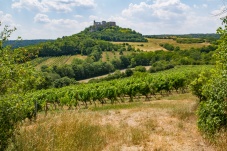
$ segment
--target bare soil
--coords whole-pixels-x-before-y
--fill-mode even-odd
[[[162,108],[152,108],[154,107],[143,108],[127,109],[107,111],[107,113],[100,117],[99,124],[104,125],[110,125],[114,127],[119,128],[119,133],[123,133],[129,129],[133,128],[143,130],[145,125],[150,123],[150,127],[146,130],[149,134],[148,139],[141,141],[143,142],[138,144],[124,143],[116,143],[119,145],[116,150],[127,151],[150,151],[154,150],[179,151],[212,151],[215,149],[207,143],[205,141],[202,137],[197,128],[196,121],[196,117],[194,113],[189,115],[184,119],[180,115],[179,117],[180,112],[178,112],[179,108],[175,109],[169,108],[163,108],[160,106]],[[180,104],[187,104],[189,108],[188,109],[194,112],[195,105],[195,101],[185,100],[181,100]],[[171,102],[172,105],[179,104],[179,101],[173,100],[162,100],[157,102],[163,104],[168,104]],[[111,144],[103,150],[112,150],[114,144]],[[123,127],[124,131],[121,131]]]

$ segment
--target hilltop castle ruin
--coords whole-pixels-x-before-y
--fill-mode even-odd
[[[116,26],[116,22],[108,22],[104,21],[100,22],[96,22],[94,19],[94,22],[93,26]]]
[[[116,22],[111,22],[113,21],[109,22],[104,21],[100,22],[97,22],[94,20],[93,26],[90,31],[93,32],[94,31],[98,31],[96,30],[100,27],[109,27],[116,26]]]

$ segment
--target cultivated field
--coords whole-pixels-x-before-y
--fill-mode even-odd
[[[175,41],[171,39],[156,39],[148,38],[148,42],[126,42],[130,45],[134,47],[135,47],[135,49],[139,48],[140,50],[147,51],[152,51],[163,50],[167,51],[167,50],[159,45],[159,44],[164,43],[168,43],[174,46],[174,47],[179,46],[182,50],[185,49],[189,49],[193,47],[196,48],[198,48],[209,45],[209,43],[205,43],[187,44],[180,44]],[[73,60],[73,59],[77,58],[84,59],[88,56],[74,55],[72,56],[65,56],[45,58],[38,58],[33,61],[33,62],[38,70],[44,65],[51,66],[57,65],[58,66],[66,64],[71,64]],[[107,62],[112,60],[114,59],[118,59],[120,56],[119,52],[117,51],[108,51],[102,53],[102,60],[103,62]],[[124,50],[123,55],[127,55],[132,53],[132,51],[125,51]],[[123,42],[111,42],[115,44],[121,44],[125,42]]]
[[[168,43],[174,46],[174,47],[179,46],[182,50],[186,49],[190,49],[191,47],[198,48],[205,46],[207,46],[210,44],[208,43],[203,43],[187,44],[182,44],[178,43],[172,39],[159,39],[147,38],[148,40],[148,42],[127,42],[130,46],[131,45],[137,49],[138,47],[141,50],[146,51],[150,51],[163,50],[167,50],[159,45],[159,44],[164,43]],[[111,42],[115,44],[120,44],[125,43],[125,42]]]
[[[47,150],[66,151],[70,150],[91,151],[169,151],[180,151],[184,150],[189,151],[207,151],[222,150],[226,145],[226,137],[218,146],[213,146],[204,140],[197,129],[195,112],[198,104],[195,97],[188,93],[183,94],[175,94],[170,96],[155,98],[148,102],[140,102],[138,99],[137,102],[128,104],[120,103],[122,104],[107,105],[95,107],[93,106],[86,110],[82,109],[73,110],[69,111],[51,112],[46,117],[41,112],[36,123],[25,122],[21,128],[21,135],[17,136],[14,143],[19,146],[18,150]]]
[[[36,67],[36,69],[40,70],[41,66],[45,65],[50,66],[54,66],[54,65],[58,66],[66,64],[71,64],[73,60],[73,59],[77,58],[84,59],[88,56],[74,55],[72,56],[64,56],[56,57],[52,57],[45,59],[37,64]],[[40,60],[40,58],[38,58],[33,61],[36,62],[38,60]]]
[[[65,56],[45,58],[38,58],[34,60],[33,59],[33,63],[36,65],[36,69],[40,70],[41,66],[45,65],[50,66],[54,66],[54,65],[58,66],[66,64],[71,64],[73,60],[73,59],[77,58],[82,59],[86,59],[87,57],[88,56],[74,55],[72,56]],[[102,61],[105,62],[106,62],[110,61],[114,59],[119,59],[120,55],[118,51],[114,52],[116,51],[111,52],[113,51],[106,51],[108,52],[103,52],[102,57]],[[124,50],[123,55],[127,55],[133,53],[130,51],[125,51]]]
[[[102,60],[103,62],[107,62],[112,60],[115,59],[119,59],[121,55],[120,55],[118,51],[105,51],[107,52],[103,52],[102,55]],[[132,53],[131,51],[125,51],[124,50],[123,55],[128,55]]]

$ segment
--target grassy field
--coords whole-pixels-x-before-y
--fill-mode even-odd
[[[74,55],[72,56],[64,56],[56,57],[52,57],[45,59],[37,64],[36,67],[36,69],[40,70],[41,66],[45,65],[50,66],[54,66],[54,65],[58,66],[66,64],[71,64],[73,60],[73,59],[77,58],[84,59],[88,56]],[[36,62],[38,60],[40,60],[40,58],[38,58],[33,61]]]
[[[20,127],[20,135],[17,135],[9,150],[49,150],[64,151],[68,150],[93,151],[144,151],[157,151],[196,150],[201,151],[203,150],[210,151],[226,149],[227,135],[223,134],[222,138],[216,145],[208,143],[201,135],[197,128],[195,112],[198,104],[195,97],[188,93],[183,94],[173,94],[173,95],[155,99],[149,102],[142,102],[138,101],[130,104],[123,104],[107,105],[96,107],[92,107],[88,109],[74,110],[69,110],[49,113],[46,117],[41,113],[40,113],[36,122],[35,123],[25,122]]]
[[[105,62],[111,61],[111,60],[120,58],[120,56],[119,52],[115,51],[105,51],[107,52],[103,52],[102,55],[102,61]],[[128,55],[132,53],[132,51],[125,51],[124,50],[123,55]]]
[[[177,46],[178,46],[182,49],[190,49],[191,47],[198,48],[209,45],[209,43],[205,43],[189,44],[180,44],[175,41],[171,39],[156,39],[148,38],[148,42],[128,42],[128,43],[137,49],[138,48],[141,50],[146,51],[150,51],[165,50],[167,50],[159,45],[159,44],[163,43],[167,43],[171,44],[176,47]],[[36,68],[37,69],[39,70],[43,65],[51,66],[56,65],[58,66],[64,64],[71,64],[74,58],[86,59],[86,56],[76,55],[73,56],[62,56],[58,57],[42,58],[38,58],[33,61],[37,63]],[[119,52],[109,51],[111,52],[103,52],[102,57],[102,61],[106,62],[110,61],[115,58],[119,58],[120,56]],[[126,55],[133,53],[130,51],[124,51],[123,54]],[[113,42],[111,43],[117,44],[121,44],[124,42]]]
[[[33,61],[33,62],[36,66],[36,69],[40,70],[41,66],[45,65],[50,66],[54,66],[54,65],[58,66],[66,64],[71,64],[73,60],[73,59],[77,58],[82,59],[86,59],[87,56],[75,55],[71,56],[65,56],[44,58],[38,58]],[[108,52],[103,52],[102,57],[102,61],[105,62],[111,61],[112,59],[119,58],[120,56],[119,52],[111,51],[106,51]],[[126,51],[122,53],[124,54],[122,55],[127,55],[133,53],[130,51]]]
[[[146,51],[150,51],[163,50],[167,50],[159,45],[159,44],[164,43],[168,43],[174,46],[174,47],[179,46],[182,50],[186,49],[190,49],[191,47],[198,48],[205,46],[207,46],[210,44],[208,43],[204,43],[188,44],[180,44],[175,41],[172,39],[158,39],[148,38],[148,42],[126,42],[131,45],[137,49],[138,47],[141,50]],[[115,44],[121,44],[125,42],[123,42],[111,42]]]

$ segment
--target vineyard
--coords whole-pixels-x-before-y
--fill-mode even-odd
[[[58,66],[66,64],[71,64],[72,62],[75,58],[79,58],[83,59],[87,57],[86,56],[82,56],[78,55],[70,56],[71,55],[67,56],[53,57],[50,57],[52,58],[46,57],[40,58],[40,57],[34,60],[33,61],[33,62],[36,67],[36,69],[40,69],[41,67],[41,66],[45,65],[50,66],[56,66],[54,65]]]
[[[205,70],[208,71],[213,66],[181,66],[174,69],[166,71],[153,74],[145,73],[135,73],[135,75],[129,78],[119,79],[121,80],[106,81],[98,83],[91,83],[75,85],[70,86],[57,89],[56,88],[38,91],[26,95],[25,98],[27,100],[34,110],[34,102],[36,102],[37,108],[42,111],[50,109],[54,109],[53,110],[66,108],[71,109],[78,107],[84,106],[84,108],[87,108],[89,104],[98,105],[96,104],[103,105],[109,103],[113,104],[118,103],[129,102],[133,102],[135,99],[140,98],[144,99],[144,101],[149,101],[152,97],[156,97],[159,95],[170,95],[174,92],[179,93],[183,93],[187,91],[191,82],[197,77],[200,72]]]

